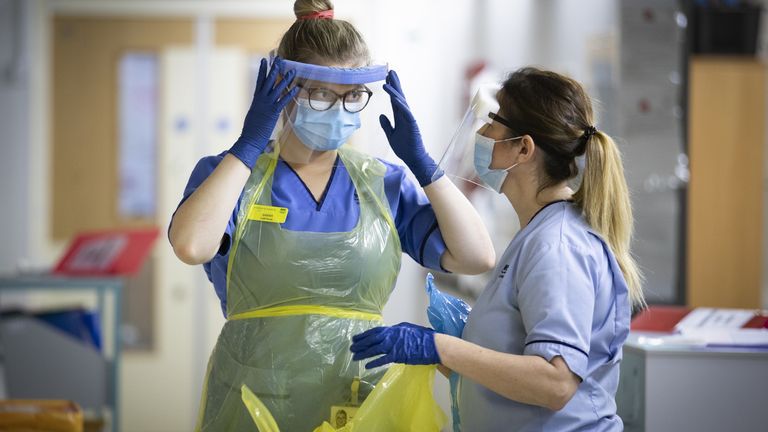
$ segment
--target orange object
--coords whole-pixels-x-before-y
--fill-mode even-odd
[[[83,415],[79,406],[75,403],[70,401],[50,400],[0,400],[0,431],[31,432],[83,432]]]

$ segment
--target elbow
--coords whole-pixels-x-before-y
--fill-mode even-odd
[[[492,248],[484,254],[482,254],[473,257],[469,260],[472,264],[468,266],[468,274],[476,275],[484,273],[494,268],[496,261],[496,257],[495,252]]]
[[[480,272],[484,273],[494,268],[496,264],[496,254],[493,248],[492,248],[485,254],[484,258],[480,262],[480,268],[483,270]]]
[[[552,389],[547,401],[546,402],[545,407],[553,411],[560,411],[568,404],[575,394],[577,387],[575,387],[569,383],[564,382],[555,384]]]
[[[546,408],[552,411],[557,412],[563,409],[567,404],[570,399],[566,399],[561,397],[554,397],[546,404]]]
[[[489,236],[483,243],[483,245],[480,249],[480,253],[475,254],[475,258],[477,274],[484,273],[494,268],[496,264],[496,252]]]
[[[178,245],[173,245],[173,250],[178,259],[188,265],[196,265],[203,264],[211,260],[205,255],[200,253],[197,248],[192,245],[186,244],[182,244]]]
[[[179,259],[181,261],[189,265],[198,265],[203,264],[211,260],[214,254],[209,252],[208,248],[204,248],[199,245],[192,238],[175,238],[172,234],[171,241],[174,253]]]
[[[495,253],[492,249],[484,254],[455,254],[448,250],[443,256],[441,264],[445,269],[454,273],[472,275],[476,275],[484,273],[492,269],[495,264]]]
[[[214,256],[218,248],[214,249],[213,245],[210,246],[202,244],[198,236],[191,234],[194,232],[180,223],[175,223],[175,216],[172,220],[169,228],[168,237],[175,255],[184,263],[190,265],[199,265],[209,262]]]

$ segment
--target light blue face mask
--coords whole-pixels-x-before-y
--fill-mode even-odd
[[[316,111],[300,100],[297,104],[296,118],[293,122],[293,131],[306,147],[316,151],[325,151],[336,150],[343,145],[356,130],[360,128],[361,122],[359,113],[351,113],[344,110],[341,101],[331,108],[325,111]]]
[[[489,169],[492,162],[493,150],[496,142],[508,141],[517,139],[522,137],[517,137],[500,140],[496,140],[484,136],[478,132],[476,135],[476,139],[474,151],[474,161],[475,169],[479,178],[490,188],[498,193],[501,193],[501,188],[508,174],[508,171],[520,164],[516,163],[510,167],[505,169]]]

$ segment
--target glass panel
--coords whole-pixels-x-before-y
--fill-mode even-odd
[[[119,166],[118,217],[122,219],[139,220],[154,223],[156,219],[157,203],[157,188],[159,92],[159,57],[153,52],[128,51],[118,61],[118,146]],[[154,259],[149,259],[138,275],[127,280],[122,306],[123,322],[121,328],[123,346],[129,350],[151,350],[153,346],[154,310]]]
[[[121,218],[154,218],[157,206],[156,193],[158,89],[158,58],[154,53],[140,52],[128,52],[120,59],[118,68],[119,116],[118,126],[119,140],[119,214]]]

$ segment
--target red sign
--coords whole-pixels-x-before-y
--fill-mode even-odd
[[[82,233],[73,240],[63,257],[55,267],[53,274],[77,276],[130,276],[136,274],[141,268],[149,254],[159,232],[157,228],[122,230]]]
[[[669,306],[657,305],[655,306],[650,306],[635,316],[631,323],[631,330],[636,331],[663,332],[673,332],[676,324],[694,309],[684,306]],[[760,313],[756,313],[754,317],[741,328],[759,328],[763,327],[768,328],[768,317]]]

